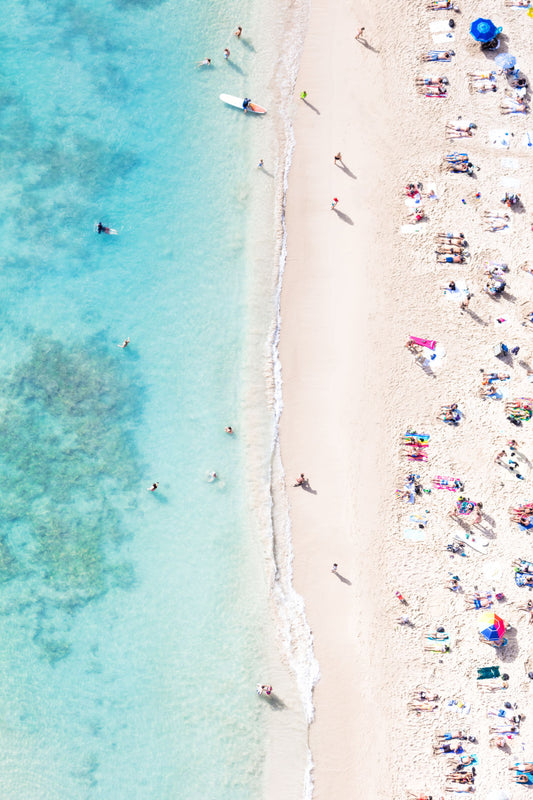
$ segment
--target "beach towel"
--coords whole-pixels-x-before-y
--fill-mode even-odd
[[[430,350],[435,350],[436,345],[436,341],[422,338],[410,335],[410,340],[415,343]]]
[[[531,577],[523,573],[515,573],[515,582],[518,587],[522,587],[530,584],[527,583],[527,579]]]
[[[436,20],[429,23],[429,28],[431,33],[447,32],[450,31],[448,20],[441,19],[443,20]]]
[[[400,229],[400,233],[405,234],[418,234],[422,233],[426,229],[419,223],[414,224],[406,224],[402,225]]]
[[[464,488],[462,482],[458,479],[452,477],[436,476],[432,481],[434,488],[439,489],[444,489],[455,492]]]
[[[426,535],[425,530],[420,528],[414,529],[407,528],[403,530],[403,535],[405,539],[413,541],[424,541]]]
[[[503,157],[500,161],[502,168],[515,171],[518,168],[519,164],[517,159],[513,158]]]
[[[506,176],[502,176],[500,182],[501,186],[505,188],[517,190],[520,189],[520,183],[518,179],[512,177]]]
[[[418,433],[415,431],[407,430],[403,437],[408,440],[413,439],[420,441],[429,441],[430,435],[428,434]]]
[[[493,129],[489,131],[489,144],[495,147],[508,149],[510,145],[511,140],[510,133],[504,129]]]
[[[437,33],[432,35],[432,37],[434,44],[447,44],[454,41],[455,35],[451,33]]]

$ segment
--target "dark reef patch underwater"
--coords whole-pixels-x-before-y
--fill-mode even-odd
[[[139,394],[114,359],[95,342],[71,345],[41,338],[35,343],[28,358],[19,363],[4,384],[0,412],[0,517],[3,523],[0,532],[0,614],[34,611],[33,639],[52,664],[69,653],[69,630],[76,610],[114,588],[128,589],[134,582],[133,566],[120,558],[120,544],[127,534],[123,513],[131,507],[131,489],[138,484],[137,455],[130,427],[140,414]]]

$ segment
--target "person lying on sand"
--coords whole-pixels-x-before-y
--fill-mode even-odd
[[[492,605],[492,596],[488,593],[482,595],[475,593],[469,596],[465,596],[465,602],[469,607],[474,608],[490,608]]]
[[[452,759],[449,760],[449,766],[456,769],[460,769],[468,766],[472,764],[476,763],[476,756],[469,754],[461,755],[458,760]]]
[[[463,748],[459,741],[457,744],[451,744],[447,743],[435,745],[433,745],[433,754],[436,755],[440,754],[459,753],[463,753]]]
[[[450,62],[452,57],[455,56],[455,52],[453,50],[445,51],[437,51],[431,50],[421,56],[420,59],[423,62],[433,62],[437,61],[442,62]]]
[[[469,772],[451,772],[446,777],[446,782],[454,782],[464,784],[470,784],[474,783],[475,777],[475,773]]]
[[[455,245],[442,243],[438,243],[438,250],[434,251],[438,254],[466,254],[462,245]]]
[[[475,787],[472,785],[464,785],[455,784],[453,785],[445,787],[445,791],[450,792],[473,792]]]
[[[526,772],[530,773],[533,772],[533,762],[520,762],[508,767],[509,770]]]
[[[452,10],[458,12],[460,7],[454,3],[453,4],[453,0],[432,0],[426,7],[426,9],[434,11],[439,10]]]
[[[528,105],[522,100],[516,98],[508,97],[504,97],[500,105],[500,110],[502,114],[521,113],[527,113],[528,109]]]
[[[448,138],[455,138],[472,137],[477,126],[475,123],[471,123],[458,121],[454,123],[447,123],[445,129]]]
[[[493,373],[484,373],[482,377],[482,385],[487,385],[493,382],[498,381],[510,380],[510,374],[504,373],[497,373],[491,372]]]
[[[438,254],[437,259],[437,263],[465,263],[465,255],[454,255]]]
[[[456,174],[463,173],[471,175],[473,174],[475,169],[479,172],[480,168],[475,166],[472,162],[468,161],[462,161],[460,162],[451,162],[447,164],[447,169],[451,172]]]
[[[450,84],[447,77],[429,77],[417,76],[415,79],[415,84],[422,87],[427,86],[441,86]]]
[[[412,699],[420,701],[439,701],[439,695],[424,688],[416,690],[413,694]]]
[[[530,0],[505,0],[505,6],[511,8],[529,8],[530,4]]]
[[[468,243],[466,239],[459,236],[454,236],[442,234],[437,234],[437,244],[442,245],[448,244],[456,246],[467,247]]]
[[[441,645],[435,644],[433,645],[428,645],[424,646],[424,650],[427,652],[446,653],[450,652],[450,645]]]
[[[427,97],[447,97],[447,88],[443,85],[435,85],[433,86],[418,87],[419,91]]]
[[[439,733],[436,734],[437,741],[441,742],[446,741],[450,741],[455,739],[460,740],[466,740],[469,736],[463,731],[459,731]]]
[[[510,219],[509,215],[502,215],[495,212],[485,212],[484,216],[485,216],[488,227],[484,230],[493,231],[502,230],[508,227]]]

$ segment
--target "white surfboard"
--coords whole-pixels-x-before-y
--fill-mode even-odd
[[[243,107],[244,98],[240,98],[226,94],[220,94],[219,98],[225,103],[234,107],[244,110]],[[252,111],[255,113],[262,114],[266,113],[266,109],[262,107],[257,104],[250,101],[247,106],[248,110]]]

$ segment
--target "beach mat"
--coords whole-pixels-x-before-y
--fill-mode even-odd
[[[453,33],[437,33],[432,36],[434,44],[447,44],[454,41],[455,37]]]
[[[403,535],[405,539],[413,541],[425,541],[425,530],[420,528],[414,529],[407,528],[403,530]]]
[[[436,20],[429,23],[429,28],[431,33],[435,33],[444,32],[450,31],[450,27],[448,21],[449,20]]]
[[[509,148],[511,139],[509,132],[504,129],[493,129],[489,131],[489,144],[492,146],[505,149]]]

